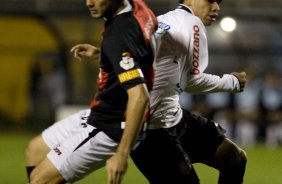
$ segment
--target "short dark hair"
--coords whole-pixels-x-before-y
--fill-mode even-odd
[[[181,5],[184,1],[185,0],[179,0],[179,2]]]

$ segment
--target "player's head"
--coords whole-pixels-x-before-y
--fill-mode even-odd
[[[183,4],[191,8],[195,15],[200,18],[204,25],[208,26],[209,25],[213,22],[214,22],[217,16],[220,9],[219,5],[221,1],[222,0],[179,0],[179,3]]]
[[[104,17],[108,18],[113,16],[120,8],[124,6],[124,0],[86,0],[86,5],[89,9],[90,13],[93,18],[99,18]]]

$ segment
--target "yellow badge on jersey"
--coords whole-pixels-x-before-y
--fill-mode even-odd
[[[139,69],[132,69],[134,70],[130,70],[125,72],[118,75],[119,81],[122,83],[126,82],[130,80],[138,78],[143,77],[143,74],[141,70]]]

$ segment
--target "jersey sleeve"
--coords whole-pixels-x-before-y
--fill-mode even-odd
[[[189,78],[185,91],[195,94],[199,94],[215,92],[239,92],[240,90],[240,85],[238,80],[235,76],[230,74],[226,74],[221,77],[216,75],[201,73],[202,74],[194,75],[190,75]]]
[[[185,91],[196,94],[216,92],[236,92],[240,91],[240,87],[238,79],[232,75],[226,74],[221,77],[216,75],[209,74],[203,73],[208,65],[208,59],[209,61],[208,52],[208,45],[207,41],[206,30],[202,22],[198,18],[194,17],[188,25],[183,24],[181,28],[178,32],[175,37],[176,41],[181,48],[178,49],[188,53],[186,59],[183,59],[185,67],[183,67],[185,72],[184,74],[187,82],[185,89]]]
[[[108,58],[111,63],[119,81],[122,86],[126,89],[133,87],[138,84],[145,83],[144,76],[140,66],[140,63],[142,59],[141,55],[146,55],[146,51],[145,46],[143,42],[143,37],[140,37],[140,32],[136,26],[137,25],[127,25],[121,27],[121,29],[111,34],[112,36],[106,42],[107,46],[105,50]]]

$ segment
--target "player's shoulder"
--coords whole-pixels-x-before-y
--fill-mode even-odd
[[[118,27],[119,31],[127,32],[130,31],[134,30],[138,30],[138,23],[134,16],[133,16],[132,12],[127,12],[129,13],[124,13],[118,16],[116,20],[115,20],[118,25],[119,25]]]
[[[203,26],[203,24],[201,20],[196,16],[181,9],[176,9],[172,11],[170,11],[162,15],[157,16],[159,24],[160,23],[164,23],[171,26],[172,27],[177,27],[181,29],[185,28],[188,29],[190,28],[188,27],[193,27],[194,25]]]
[[[128,39],[137,37],[140,35],[140,31],[138,23],[132,14],[133,13],[127,12],[129,13],[124,13],[120,15],[117,16],[113,21],[110,26],[106,27],[106,33],[107,37],[104,37],[104,41],[107,42],[107,41],[112,42],[113,40],[116,42],[126,42],[129,40]]]

